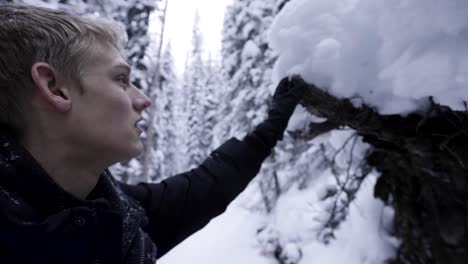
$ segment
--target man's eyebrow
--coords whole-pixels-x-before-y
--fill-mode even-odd
[[[120,63],[112,67],[115,69],[120,69],[118,68],[124,69],[129,75],[131,72],[131,68],[126,64]]]

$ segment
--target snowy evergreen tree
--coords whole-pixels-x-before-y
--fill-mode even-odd
[[[201,92],[202,96],[202,100],[201,101],[203,109],[203,130],[201,136],[201,140],[202,148],[206,150],[207,155],[212,149],[216,147],[214,140],[214,128],[218,121],[219,115],[218,117],[219,111],[218,112],[219,104],[219,99],[221,95],[219,93],[222,80],[221,72],[219,63],[211,58],[211,54],[208,59],[205,63],[205,78],[203,88]]]
[[[155,149],[155,156],[152,162],[156,168],[151,180],[155,181],[164,179],[177,173],[180,171],[180,144],[177,139],[181,138],[178,120],[178,107],[176,97],[180,97],[177,78],[174,71],[174,61],[170,44],[168,44],[162,56],[161,67],[161,75],[159,80],[161,89],[157,95],[154,102],[156,110],[155,125],[156,140]]]
[[[168,2],[167,0],[161,2],[163,6],[158,12],[153,14],[153,22],[159,26],[157,31],[151,34],[152,40],[152,45],[149,46],[149,50],[146,57],[151,63],[152,67],[148,69],[147,80],[149,87],[147,93],[151,101],[155,102],[157,98],[162,92],[162,81],[161,73],[164,37],[165,33]],[[155,163],[153,158],[157,155],[156,148],[157,137],[155,125],[155,118],[157,114],[157,107],[154,103],[147,109],[144,122],[147,126],[145,130],[145,135],[146,137],[144,143],[145,147],[142,159],[143,167],[141,181],[151,181],[151,178],[159,178],[160,176],[156,174],[155,166],[160,166]]]
[[[272,21],[274,5],[267,1],[249,0],[247,1],[234,1],[232,6],[228,7],[225,17],[223,32],[222,63],[228,90],[224,92],[221,113],[223,117],[216,129],[216,134],[220,142],[232,136],[241,137],[264,119],[270,95],[271,77],[271,69],[275,59],[267,43],[267,30]]]
[[[199,28],[199,22],[200,18],[197,12],[195,17],[192,35],[192,48],[190,56],[188,60],[187,68],[185,69],[187,79],[184,87],[188,93],[187,103],[188,117],[188,139],[187,143],[188,167],[191,168],[200,164],[207,156],[207,150],[204,144],[207,142],[203,142],[204,132],[204,120],[205,102],[208,100],[205,97],[205,88],[206,72],[205,63],[203,59],[203,44],[202,35]]]

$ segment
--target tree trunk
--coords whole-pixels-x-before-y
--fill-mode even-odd
[[[338,99],[313,85],[305,83],[301,78],[296,76],[292,79],[293,85],[304,85],[310,88],[301,103],[309,112],[317,116],[327,118],[329,123],[354,128],[372,147],[366,159],[369,165],[374,167],[381,173],[374,190],[374,195],[395,208],[394,235],[402,240],[396,259],[390,263],[410,263],[414,264],[443,263],[468,263],[468,237],[467,228],[468,190],[467,186],[468,168],[468,112],[455,111],[432,102],[430,110],[426,113],[415,113],[404,117],[397,115],[381,115],[368,106],[354,107],[348,99]],[[323,125],[319,124],[311,127],[307,134],[315,136],[319,134],[314,128],[323,129]]]

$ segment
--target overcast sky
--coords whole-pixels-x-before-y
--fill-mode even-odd
[[[233,0],[169,0],[168,7],[168,12],[165,37],[166,42],[170,40],[175,59],[176,69],[179,74],[183,72],[185,60],[187,53],[191,48],[191,39],[194,17],[197,8],[200,15],[200,29],[203,35],[205,51],[212,53],[213,57],[219,52],[221,45],[221,34],[225,8]]]

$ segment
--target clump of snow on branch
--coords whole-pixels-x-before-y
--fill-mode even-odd
[[[396,0],[392,1],[380,0],[296,0],[290,2],[277,17],[270,31],[270,44],[280,55],[275,67],[276,80],[291,73],[300,74],[307,82],[314,83],[338,97],[352,98],[357,107],[362,103],[375,107],[381,114],[404,114],[425,109],[431,96],[436,103],[448,106],[454,110],[465,110],[465,102],[468,98],[468,48],[468,2],[464,0]]]

